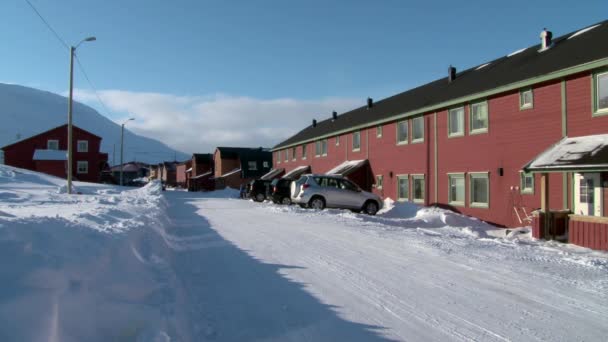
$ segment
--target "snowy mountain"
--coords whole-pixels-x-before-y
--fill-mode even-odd
[[[16,85],[0,83],[0,147],[64,124],[67,120],[67,98],[56,94],[32,88]],[[120,126],[102,115],[92,108],[81,103],[75,101],[73,111],[75,125],[102,137],[102,152],[108,153],[110,165],[113,161],[113,151],[115,145],[115,163],[119,163],[120,153]],[[166,160],[183,160],[189,158],[187,154],[174,150],[168,146],[156,140],[140,136],[125,129],[124,147],[125,146],[124,162],[133,160],[154,163]]]

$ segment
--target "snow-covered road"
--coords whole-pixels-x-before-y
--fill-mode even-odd
[[[386,338],[393,340],[490,340],[603,341],[608,335],[608,269],[601,259],[580,258],[555,249],[501,239],[481,239],[440,229],[401,229],[381,224],[382,218],[368,218],[342,211],[327,211],[322,213],[226,198],[206,198],[181,192],[166,193],[171,205],[169,211],[177,230],[191,230],[205,227],[193,252],[185,254],[180,262],[184,272],[200,272],[200,279],[190,276],[180,278],[198,281],[184,286],[194,298],[204,293],[201,308],[209,313],[206,331],[221,340],[247,340],[259,338],[309,340],[369,340]],[[197,263],[200,267],[192,268],[186,260]]]

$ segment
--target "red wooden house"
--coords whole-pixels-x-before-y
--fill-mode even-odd
[[[214,153],[214,171],[215,187],[218,189],[229,187],[236,189],[254,179],[259,178],[270,171],[272,164],[272,153],[262,148],[221,147],[217,147]]]
[[[5,164],[48,174],[63,178],[67,177],[67,124],[66,124],[3,147]],[[73,162],[73,176],[75,180],[91,182],[100,182],[101,171],[107,168],[108,154],[100,152],[101,137],[73,125],[73,149],[74,153]]]
[[[214,166],[212,154],[200,154],[196,153],[192,155],[191,166],[192,164],[189,178],[187,182],[187,187],[189,191],[207,191],[214,190],[215,186],[215,182],[213,180],[213,168]]]
[[[460,72],[451,66],[446,77],[376,102],[368,99],[367,105],[339,115],[335,112],[328,119],[312,124],[273,148],[274,169],[283,168],[289,173],[297,168],[310,167],[313,173],[322,173],[350,166],[346,171],[362,187],[397,200],[446,207],[500,226],[512,227],[528,225],[531,220],[531,210],[539,208],[550,218],[535,230],[535,236],[567,238],[568,234],[593,234],[593,237],[578,237],[576,242],[585,246],[608,248],[608,176],[608,158],[596,160],[594,165],[586,164],[579,168],[529,168],[530,162],[566,137],[587,137],[608,132],[608,43],[608,20],[578,31],[553,39],[547,33],[542,43]],[[587,233],[578,229],[580,220],[592,220],[599,230]]]
[[[183,162],[176,164],[176,184],[177,186],[182,188],[186,188],[189,180],[192,169],[192,160],[190,159]]]

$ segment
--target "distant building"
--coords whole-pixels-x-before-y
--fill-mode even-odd
[[[174,161],[175,162],[164,162],[160,164],[159,163],[160,174],[160,178],[162,182],[166,185],[174,187],[177,186],[176,172],[176,168],[178,163]]]
[[[272,153],[266,149],[260,148],[226,147],[217,147],[214,153],[214,176],[216,189],[221,189],[227,187],[238,189],[243,184],[260,177],[269,172],[272,166]]]
[[[67,177],[67,124],[66,124],[3,147],[5,164],[8,165],[40,172],[63,178]],[[102,170],[107,169],[108,154],[99,152],[102,138],[92,133],[73,125],[73,178],[80,181],[100,182]]]
[[[176,167],[176,183],[178,187],[185,188],[187,187],[187,183],[190,177],[192,170],[192,161],[193,160],[189,159],[185,161],[177,164]]]
[[[147,164],[140,162],[129,162],[122,165],[118,165],[111,167],[111,173],[114,180],[116,184],[120,184],[120,172],[122,167],[123,175],[123,184],[127,185],[136,179],[141,178],[148,177],[150,172],[149,166]]]
[[[191,165],[191,169],[187,183],[187,187],[189,191],[209,191],[215,189],[215,184],[213,180],[213,171],[214,167],[213,158],[213,154],[200,154],[196,153],[192,155]]]

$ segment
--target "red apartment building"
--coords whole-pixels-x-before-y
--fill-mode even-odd
[[[268,173],[272,166],[272,152],[262,148],[224,147],[217,147],[213,155],[215,188],[220,189],[227,187],[238,189],[245,184]]]
[[[274,168],[289,171],[309,166],[313,172],[346,174],[364,188],[397,200],[444,207],[500,226],[513,227],[533,223],[535,236],[568,239],[575,243],[599,249],[608,249],[608,135],[608,102],[608,22],[603,22],[554,39],[549,31],[541,32],[541,43],[461,72],[450,66],[446,77],[376,102],[369,99],[367,105],[319,122],[313,119],[313,124],[272,148]],[[578,149],[569,150],[574,144],[561,139],[579,137]],[[541,208],[541,214],[534,219],[530,211]],[[574,161],[562,168],[564,158]],[[561,153],[561,158],[546,158]]]
[[[67,177],[67,124],[50,130],[3,147],[5,164],[48,174],[63,178]],[[99,152],[102,138],[92,133],[77,127],[73,125],[73,176],[75,180],[90,182],[99,182],[102,170],[107,167],[108,154]]]

